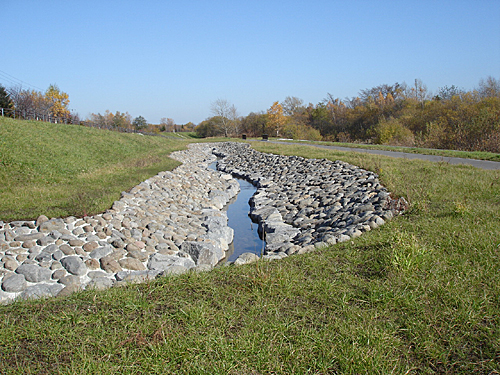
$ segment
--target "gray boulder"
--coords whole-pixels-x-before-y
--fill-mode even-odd
[[[45,236],[43,233],[35,232],[36,233],[27,234],[23,234],[14,238],[15,241],[20,241],[22,242],[32,240],[37,240]]]
[[[163,272],[164,277],[165,276],[172,275],[178,275],[186,273],[189,270],[185,267],[180,265],[173,265],[169,267]]]
[[[115,276],[118,281],[121,281],[135,283],[143,282],[155,279],[161,272],[157,270],[144,270],[142,271],[122,271],[118,272]],[[171,267],[176,267],[175,265]],[[181,267],[183,266],[178,266]]]
[[[22,264],[17,268],[15,272],[24,276],[27,281],[36,283],[44,281],[49,280],[52,274],[52,272],[50,269],[39,266],[35,264]]]
[[[108,255],[113,252],[113,248],[110,246],[105,246],[103,247],[99,247],[92,251],[89,255],[91,258],[99,260],[100,259]]]
[[[52,260],[52,254],[44,251],[40,252],[35,258],[36,261],[39,262],[47,262],[51,260]]]
[[[98,277],[93,279],[87,284],[86,288],[89,289],[93,289],[100,290],[108,288],[112,286],[114,282],[113,280],[107,277]]]
[[[122,268],[132,270],[144,270],[146,269],[142,262],[137,259],[128,257],[126,258],[120,259],[118,262]]]
[[[259,226],[260,232],[265,232],[265,237],[266,245],[270,245],[279,243],[288,242],[300,233],[300,230],[288,224],[286,224],[280,221],[273,221],[271,222],[261,222]]]
[[[67,275],[65,276],[60,278],[58,281],[60,283],[67,286],[70,285],[80,285],[80,277],[75,275]]]
[[[255,208],[250,211],[250,216],[253,220],[258,222],[263,221],[281,221],[282,217],[278,210],[274,207],[270,206],[264,206],[259,208]]]
[[[64,230],[66,226],[63,220],[61,219],[51,219],[49,220],[41,223],[39,227],[39,231],[45,233],[51,232],[54,231],[59,231]]]
[[[4,279],[2,283],[2,289],[6,292],[13,292],[11,293],[19,292],[23,291],[27,286],[26,280],[23,274],[12,274],[12,275],[5,278]]]
[[[148,270],[166,271],[170,267],[174,265],[182,266],[188,269],[195,267],[195,262],[191,258],[187,257],[185,258],[177,256],[157,253],[151,255],[148,261]]]
[[[87,271],[87,267],[80,257],[76,256],[69,256],[62,258],[60,261],[63,267],[70,273],[74,275],[80,276],[84,275]]]
[[[29,287],[24,290],[18,298],[25,299],[34,299],[44,297],[50,297],[55,296],[65,287],[60,284],[49,284],[41,283]]]
[[[248,252],[246,252],[242,254],[234,261],[234,265],[240,265],[252,263],[258,261],[260,258],[256,254]]]
[[[218,262],[224,258],[225,254],[221,247],[216,245],[213,245],[209,243],[199,242],[193,242],[187,241],[181,244],[181,250],[190,255],[197,265],[207,264],[211,266],[215,266]]]

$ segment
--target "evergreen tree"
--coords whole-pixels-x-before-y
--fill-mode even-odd
[[[133,124],[136,129],[137,130],[141,130],[147,128],[147,122],[145,118],[141,116],[137,116],[133,121]]]
[[[1,84],[0,86],[0,108],[6,109],[10,109],[13,107],[13,103],[10,97],[10,96],[6,90]],[[4,115],[10,115],[10,113],[4,113]],[[1,113],[1,109],[0,111]]]

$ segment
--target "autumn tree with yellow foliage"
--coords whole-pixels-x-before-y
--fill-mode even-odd
[[[8,92],[13,104],[11,111],[13,116],[20,118],[61,122],[69,122],[78,121],[77,116],[72,117],[68,106],[70,101],[67,93],[61,91],[57,85],[53,84],[43,93],[35,90],[30,90],[24,89],[20,86],[16,86],[9,88]]]
[[[68,108],[69,102],[69,95],[66,93],[61,91],[57,85],[53,84],[48,87],[45,93],[45,98],[50,105],[50,111],[53,117],[60,118],[66,118],[70,116],[70,112]]]
[[[283,107],[277,100],[267,111],[268,119],[267,117],[268,125],[268,129],[276,132],[276,136],[278,137],[284,126],[286,124],[287,118],[283,113]]]

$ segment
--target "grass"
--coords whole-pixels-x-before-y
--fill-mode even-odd
[[[351,241],[276,262],[264,262],[238,267],[222,267],[208,273],[194,273],[101,291],[85,291],[63,298],[17,302],[0,308],[3,323],[0,327],[0,373],[13,374],[140,374],[144,373],[173,374],[391,374],[497,374],[500,370],[500,172],[479,170],[472,167],[340,152],[293,145],[278,145],[260,142],[252,145],[262,151],[316,158],[341,159],[378,172],[385,185],[397,196],[404,196],[410,201],[410,211],[379,228]]]
[[[446,157],[451,157],[493,161],[500,162],[500,154],[482,151],[462,151],[454,150],[434,149],[415,147],[408,147],[370,144],[348,143],[335,142],[315,141],[307,141],[307,143],[351,148],[358,148],[376,150],[394,151],[408,153],[431,155]],[[284,142],[295,143],[299,141],[284,140]]]
[[[114,132],[74,125],[55,124],[33,121],[22,121],[5,118],[0,118],[0,207],[0,220],[9,221],[15,219],[34,219],[41,214],[51,217],[88,215],[100,212],[111,206],[113,201],[119,199],[121,191],[127,190],[160,171],[173,169],[178,163],[167,156],[173,151],[185,147],[187,141]]]
[[[165,133],[160,133],[164,136],[171,138],[190,139],[195,138],[199,138],[201,137],[197,136],[196,132],[163,132]]]

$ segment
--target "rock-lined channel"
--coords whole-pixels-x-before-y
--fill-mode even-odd
[[[227,226],[227,215],[222,209],[238,192],[239,186],[233,175],[251,182],[258,190],[251,200],[251,215],[266,239],[265,259],[279,259],[292,254],[308,252],[319,246],[341,242],[381,225],[398,211],[385,188],[380,185],[376,175],[343,162],[271,155],[255,151],[246,144],[233,143],[191,144],[188,150],[173,153],[172,157],[184,163],[171,172],[162,172],[126,192],[103,214],[82,218],[69,217],[65,219],[40,217],[35,221],[0,222],[0,302],[7,302],[16,298],[32,298],[61,295],[88,288],[100,289],[129,282],[139,282],[165,275],[182,273],[188,270],[202,271],[211,269],[223,259],[233,239],[233,230]],[[239,264],[255,260],[256,255],[245,253],[234,262]],[[222,157],[217,167],[223,172],[210,170],[207,166],[217,158]]]
[[[259,188],[252,198],[250,216],[259,223],[259,230],[266,240],[265,257],[271,259],[279,259],[292,254],[308,252],[318,247],[346,241],[383,224],[406,207],[406,201],[402,198],[398,201],[391,199],[390,194],[380,183],[376,174],[341,161],[332,162],[326,159],[307,159],[296,156],[286,156],[267,154],[253,150],[248,144],[234,143],[222,143],[213,151],[217,156],[222,158],[217,165],[219,170],[249,181]]]
[[[235,178],[240,187],[239,193],[228,203],[224,209],[227,213],[228,219],[228,226],[234,230],[234,237],[233,242],[229,245],[229,249],[226,254],[226,261],[230,263],[234,262],[242,253],[249,252],[261,256],[264,250],[264,242],[258,232],[258,225],[255,224],[250,217],[249,212],[250,209],[249,202],[251,198],[257,190],[251,183],[243,179]],[[209,165],[209,168],[217,170],[217,161]],[[243,260],[241,258],[239,262]]]
[[[229,245],[231,254],[228,254],[228,262],[233,262],[246,251],[260,256],[264,250],[265,244],[259,235],[258,230],[258,225],[253,223],[249,215],[249,201],[256,190],[251,183],[244,180],[238,179],[240,187],[240,191],[237,196],[236,201],[228,205],[227,209],[228,221],[228,226],[234,230],[234,236],[233,243]]]

